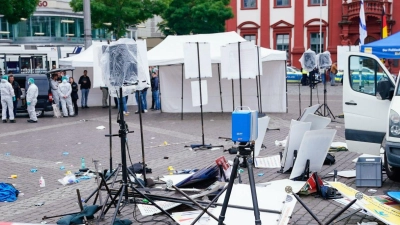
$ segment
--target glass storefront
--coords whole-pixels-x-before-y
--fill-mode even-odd
[[[14,43],[31,43],[64,44],[84,44],[84,27],[83,18],[52,16],[32,16],[32,17],[22,20],[18,23],[13,25],[9,24],[4,18],[0,17],[0,39],[10,40]],[[105,29],[92,29],[92,36],[93,40],[104,40],[110,38]]]

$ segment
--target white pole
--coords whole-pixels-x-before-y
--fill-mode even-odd
[[[319,36],[320,42],[320,46],[319,51],[320,49],[319,53],[322,53],[322,38],[323,40],[322,35],[322,1],[324,0],[320,0],[320,29]]]
[[[84,14],[84,36],[85,46],[85,50],[90,47],[92,43],[91,18],[90,4],[90,0],[84,0],[83,4]]]

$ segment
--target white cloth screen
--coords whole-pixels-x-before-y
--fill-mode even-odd
[[[202,78],[210,77],[212,76],[211,65],[211,58],[210,43],[184,43],[184,53],[185,75],[185,79],[195,78],[199,78],[199,62],[200,64],[200,74]]]
[[[203,106],[208,104],[208,97],[207,86],[207,82],[206,80],[202,80],[201,83],[201,94],[202,98],[200,100],[200,88],[199,81],[192,81],[191,84],[191,88],[192,94],[191,92],[192,98],[192,104],[194,107],[198,106],[203,105]]]

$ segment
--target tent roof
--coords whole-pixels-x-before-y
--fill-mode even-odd
[[[166,38],[159,44],[148,52],[148,60],[150,66],[156,66],[165,65],[180,64],[184,63],[184,43],[191,42],[209,42],[211,46],[211,58],[213,63],[220,63],[221,52],[220,51],[221,47],[230,43],[243,42],[247,41],[235,32],[226,32],[224,33],[207,34],[191,35],[184,35],[176,36],[170,35]],[[261,48],[261,53],[262,61],[286,60],[286,52],[282,51],[273,50],[264,48]]]
[[[370,53],[374,54],[375,55],[380,58],[395,59],[396,59],[400,58],[400,42],[399,44],[400,36],[400,32],[398,32],[392,35],[391,35],[386,38],[373,42],[369,43],[365,45],[361,46],[361,52]]]
[[[93,67],[93,46],[99,45],[103,45],[108,44],[105,42],[92,42],[92,44],[89,48],[82,52],[78,54],[67,58],[63,58],[59,60],[59,64],[62,66],[81,67]]]

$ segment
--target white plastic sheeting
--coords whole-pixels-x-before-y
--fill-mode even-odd
[[[184,79],[183,68],[183,64],[170,66],[159,66],[161,101],[163,112],[178,113],[182,111],[182,80],[183,82],[183,112],[200,112],[200,107],[193,107],[191,95],[191,81],[198,79]],[[286,112],[286,78],[285,61],[271,61],[263,62],[263,75],[259,77],[261,78],[261,90],[262,112]],[[213,76],[210,78],[202,78],[202,80],[207,80],[208,88],[208,104],[203,106],[203,112],[232,112],[234,107],[240,106],[239,80],[233,80],[221,79],[221,97],[220,92],[218,70],[218,64],[212,64],[212,70]],[[242,79],[242,88],[243,106],[249,106],[251,109],[258,110],[257,97],[257,88],[255,79]],[[232,82],[234,91],[233,95],[234,99],[234,105],[232,95]],[[222,96],[222,109],[221,106],[221,98]]]

